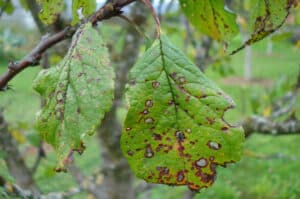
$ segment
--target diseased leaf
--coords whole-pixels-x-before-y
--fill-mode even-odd
[[[252,5],[251,12],[250,23],[252,31],[251,37],[240,47],[232,52],[231,54],[235,54],[247,46],[257,42],[263,39],[271,34],[280,28],[284,23],[289,14],[290,10],[297,2],[296,0],[276,0],[272,1],[268,0],[251,0],[251,7]]]
[[[40,93],[47,101],[42,111],[39,113],[37,121],[37,129],[45,140],[52,145],[58,151],[59,166],[64,167],[63,161],[70,151],[77,151],[81,153],[84,149],[83,138],[87,135],[93,134],[97,126],[104,117],[105,112],[109,110],[112,104],[114,84],[114,73],[109,61],[107,48],[97,31],[93,29],[90,23],[80,28],[74,36],[71,46],[66,56],[58,66],[40,72],[34,83],[34,89]]]
[[[225,7],[223,0],[180,0],[181,7],[188,19],[193,24],[196,29],[211,37],[216,40],[223,41],[228,41],[238,33],[238,27],[236,23],[236,16],[235,14],[224,9]]]
[[[60,0],[50,0],[52,1],[46,0],[36,0],[41,4],[42,8],[39,15],[40,19],[46,24],[50,24],[54,22],[57,18],[59,13],[63,11],[64,5],[64,1]]]
[[[242,144],[244,137],[242,128],[229,125],[223,118],[225,112],[234,106],[233,101],[211,81],[205,77],[201,71],[192,63],[176,48],[171,45],[166,38],[162,38],[154,43],[137,62],[130,73],[128,88],[126,95],[128,102],[129,109],[125,120],[124,129],[121,139],[122,150],[128,160],[132,170],[139,177],[151,183],[159,183],[171,185],[186,185],[193,190],[198,190],[203,187],[208,187],[215,181],[216,173],[216,166],[237,161],[241,158],[242,150]]]
[[[84,17],[86,17],[93,13],[95,11],[96,7],[96,1],[94,0],[73,0],[72,3],[72,14],[73,18],[72,25],[77,24],[79,20],[78,10],[82,9],[81,10],[81,12]]]

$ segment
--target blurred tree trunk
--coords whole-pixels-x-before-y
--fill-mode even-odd
[[[106,114],[104,121],[103,121],[98,134],[102,156],[102,165],[104,177],[104,180],[102,185],[107,193],[109,199],[135,199],[133,185],[133,176],[129,168],[129,166],[120,149],[120,138],[122,130],[122,127],[117,117],[117,109],[121,103],[127,78],[128,72],[135,62],[139,52],[139,48],[144,38],[137,32],[133,25],[124,23],[126,27],[122,28],[127,30],[123,47],[123,52],[118,56],[120,61],[116,63],[116,75],[115,98],[113,106],[110,112]],[[146,21],[149,12],[143,3],[138,2],[131,8],[130,17],[136,25],[142,28]]]
[[[31,191],[35,197],[38,197],[39,193],[40,193],[38,188],[36,185],[31,171],[27,166],[19,150],[18,149],[18,144],[12,136],[10,132],[8,130],[8,125],[5,120],[3,114],[2,110],[0,110],[0,151],[3,151],[5,154],[4,159],[6,163],[8,169],[10,173],[14,178],[15,179],[17,184],[22,188],[27,189]]]

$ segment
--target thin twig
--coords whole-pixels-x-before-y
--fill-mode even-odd
[[[134,27],[137,32],[143,37],[148,40],[149,40],[149,39],[146,34],[142,31],[140,27],[137,25],[131,20],[126,16],[121,14],[120,16],[119,14],[119,17],[127,22]]]
[[[157,37],[160,38],[161,32],[160,22],[159,18],[156,13],[153,7],[151,2],[148,0],[142,0],[146,6],[150,9],[152,15],[156,23],[156,25]]]
[[[34,198],[38,198],[35,196],[31,190],[24,189],[19,186],[20,185],[14,184],[8,181],[2,176],[0,176],[0,187],[3,187],[3,189],[8,196],[10,196],[19,198],[23,199]],[[78,194],[82,191],[80,187],[79,188],[75,187],[76,188],[72,188],[65,192],[52,192],[45,195],[42,195],[38,197],[39,198],[42,199],[66,199]]]
[[[67,38],[71,37],[75,32],[77,27],[73,28],[67,28],[53,35],[43,39],[40,42],[34,49],[19,62],[10,62],[8,66],[8,70],[0,77],[0,91],[7,90],[7,85],[9,81],[26,68],[30,66],[38,65],[43,53],[48,49]],[[120,15],[122,13],[121,9],[131,3],[137,0],[120,0],[113,3],[107,3],[92,15],[89,20],[94,26],[97,25],[97,22],[116,16]]]
[[[31,173],[34,175],[38,168],[42,159],[42,158],[46,157],[46,153],[43,147],[43,141],[40,141],[39,145],[36,159],[31,170]]]

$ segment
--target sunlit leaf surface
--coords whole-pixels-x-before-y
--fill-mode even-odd
[[[225,9],[225,5],[223,0],[180,0],[181,7],[183,11],[189,20],[194,26],[198,30],[208,35],[217,40],[222,41],[228,41],[234,36],[238,33],[238,28],[236,22],[236,15],[233,13]]]

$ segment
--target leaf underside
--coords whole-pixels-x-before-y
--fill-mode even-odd
[[[216,173],[216,166],[240,160],[244,137],[242,128],[230,126],[223,118],[225,111],[234,107],[232,100],[227,96],[192,63],[176,48],[172,46],[166,38],[162,37],[153,44],[138,61],[131,71],[126,95],[129,108],[124,126],[124,130],[121,139],[121,149],[128,160],[131,168],[137,176],[149,182],[172,185],[186,185],[193,190],[198,190],[204,187],[209,187],[215,181]]]
[[[251,45],[263,39],[271,34],[280,28],[284,23],[290,12],[290,9],[298,2],[295,0],[276,0],[272,1],[268,0],[252,0],[252,6],[250,20],[251,27],[252,33],[250,37],[243,45],[232,52],[231,54],[234,54],[245,48],[247,45]]]
[[[110,64],[108,56],[108,51],[105,44],[97,31],[93,29],[90,23],[80,27],[73,37],[71,46],[66,56],[58,66],[46,70],[42,70],[39,74],[34,83],[34,89],[40,93],[44,98],[46,102],[42,110],[38,115],[37,122],[37,128],[43,138],[55,148],[58,154],[59,168],[63,168],[65,163],[65,159],[71,151],[83,152],[84,148],[83,139],[86,135],[94,133],[95,129],[103,118],[106,111],[111,108],[113,98],[114,82],[114,72]]]
[[[189,20],[194,26],[198,30],[203,33],[208,35],[216,40],[223,41],[228,41],[238,33],[238,27],[236,23],[236,15],[224,9],[224,0],[180,0],[181,7],[183,11]]]

